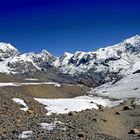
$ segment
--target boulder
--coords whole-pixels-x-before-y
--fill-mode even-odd
[[[136,128],[132,129],[129,131],[129,134],[140,134],[140,130]]]

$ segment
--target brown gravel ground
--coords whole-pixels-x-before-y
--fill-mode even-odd
[[[20,133],[25,130],[32,130],[33,134],[26,140],[140,140],[140,134],[129,134],[130,130],[135,128],[140,129],[140,106],[134,106],[131,100],[127,101],[120,105],[116,107],[112,108],[102,108],[99,110],[87,110],[76,113],[62,115],[58,115],[54,114],[50,116],[46,116],[46,111],[43,105],[36,102],[32,97],[58,98],[63,97],[72,97],[84,94],[88,88],[84,87],[75,86],[71,87],[65,86],[59,88],[48,86],[42,85],[38,86],[33,86],[11,87],[0,87],[0,140],[17,140]],[[46,122],[51,123],[56,120],[61,121],[61,124],[57,124],[53,131],[49,131],[41,128],[39,123]],[[29,111],[25,112],[20,110],[20,106],[13,102],[12,99],[14,97],[23,99],[29,107]],[[124,106],[130,106],[132,109],[124,110]],[[49,91],[51,93],[49,96]]]

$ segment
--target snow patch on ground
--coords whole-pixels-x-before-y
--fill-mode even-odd
[[[13,98],[12,100],[16,103],[25,107],[19,109],[22,109],[20,110],[27,111],[28,109],[28,107],[24,101],[25,100],[23,100],[19,98]]]
[[[57,87],[61,87],[61,84],[54,82],[45,82],[35,83],[31,82],[33,83],[29,82],[31,83],[0,83],[0,87],[9,86],[16,86],[29,85],[53,85]]]
[[[29,85],[54,85],[56,87],[61,87],[61,84],[54,82],[39,82],[41,83],[35,82],[21,83],[14,83],[16,82],[12,83],[8,82],[9,83],[0,83],[0,87],[9,86],[16,86]],[[31,81],[36,81],[39,79],[26,79],[24,80]],[[62,84],[65,86],[74,86],[71,84]],[[78,84],[75,86],[83,87],[83,85]]]
[[[39,123],[42,129],[45,129],[49,131],[53,131],[57,124],[61,124],[61,122],[59,121],[55,121],[52,123]]]
[[[47,115],[51,115],[53,113],[59,114],[63,114],[67,113],[71,111],[80,111],[88,109],[98,109],[98,105],[101,105],[105,107],[113,107],[120,104],[120,103],[124,101],[123,100],[115,101],[111,101],[108,99],[104,99],[100,97],[95,97],[83,96],[79,96],[81,97],[71,98],[54,99],[49,99],[35,98],[35,100],[42,104],[46,106],[47,107],[45,107],[48,111]]]
[[[0,87],[11,86],[20,86],[18,84],[14,83],[0,83]]]
[[[140,105],[140,99],[137,99],[134,103],[134,104],[139,105]]]
[[[33,132],[34,131],[24,131],[20,134],[19,134],[18,138],[23,139],[31,137],[31,136]]]
[[[61,87],[61,84],[54,82],[45,82],[45,84],[49,85],[53,85],[57,87]]]
[[[140,74],[138,73],[136,74],[132,74],[120,80],[114,84],[111,83],[107,83],[98,87],[94,89],[91,89],[91,91],[89,93],[92,95],[105,96],[116,99],[120,99],[135,98],[140,98]]]
[[[39,83],[18,83],[20,86],[25,85],[44,85],[42,84],[47,85],[53,85],[57,87],[60,87],[61,85],[61,84],[54,82],[41,82]]]
[[[38,79],[32,78],[27,78],[24,80],[29,81],[38,81]]]

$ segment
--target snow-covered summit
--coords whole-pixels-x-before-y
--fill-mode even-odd
[[[6,51],[10,49],[13,50],[18,50],[10,44],[8,43],[4,43],[0,42],[0,49],[4,51]]]
[[[37,54],[36,53],[36,57],[40,58],[44,61],[46,61],[50,63],[51,63],[56,60],[56,57],[54,56],[46,50],[42,50],[42,52]]]
[[[140,45],[140,36],[139,35],[135,35],[137,36],[134,36],[130,38],[125,40],[126,43],[129,43],[133,45],[134,46]]]
[[[1,43],[0,41],[0,57],[3,58],[1,57],[6,58],[14,56],[19,53],[17,49],[10,44],[8,43]]]
[[[74,55],[72,54],[67,52],[63,52],[65,53],[60,57],[57,58],[53,63],[54,66],[57,67],[61,66],[62,65],[68,65],[66,64],[70,61],[68,60]]]

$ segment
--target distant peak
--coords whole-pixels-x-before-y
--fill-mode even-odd
[[[48,52],[48,51],[44,49],[44,50],[41,51],[41,54],[47,55],[51,57],[52,55],[52,54]]]
[[[45,49],[44,50],[43,48],[42,53],[50,53]]]
[[[13,50],[17,50],[15,47],[8,43],[6,43],[0,42],[0,49],[4,51],[5,51],[9,49]]]
[[[139,41],[140,43],[140,36],[139,35],[135,35],[135,36],[129,38],[125,40],[124,41],[128,43],[134,43]]]
[[[134,36],[134,37],[138,38],[136,37],[140,37],[138,34]]]
[[[68,52],[64,52],[64,54],[62,55],[68,56],[72,56],[73,54]]]
[[[18,50],[10,44],[8,43],[4,43],[0,42],[0,57],[6,58],[15,56],[15,55],[19,54]]]
[[[139,35],[135,35],[137,36],[134,36],[123,41],[125,42],[122,43],[127,44],[131,44],[133,46],[138,48],[140,45],[140,36]]]
[[[139,39],[140,37],[139,35],[136,35],[134,36],[127,39]]]

